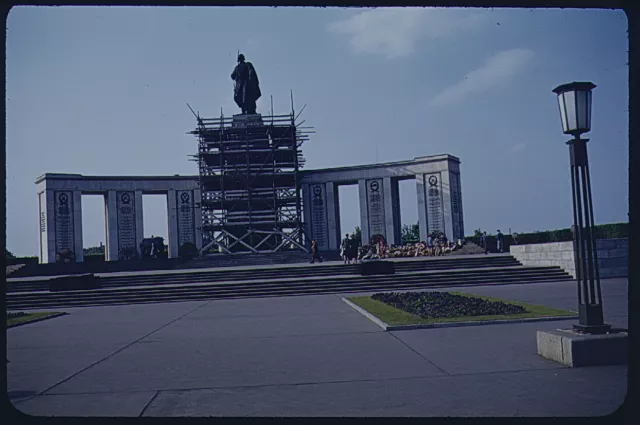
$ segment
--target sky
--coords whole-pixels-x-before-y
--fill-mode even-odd
[[[186,133],[196,126],[187,102],[204,117],[236,114],[230,77],[238,49],[256,66],[263,96],[258,102],[258,112],[269,114],[271,95],[276,113],[289,113],[291,89],[296,109],[316,133],[303,147],[308,169],[408,160],[424,155],[451,154],[460,158],[465,231],[468,236],[475,230],[526,232],[570,227],[572,216],[568,139],[562,132],[554,86],[571,81],[595,82],[589,150],[595,220],[598,224],[628,221],[628,21],[623,11],[569,9],[356,8],[62,7],[20,6],[12,8],[7,19],[6,68],[7,248],[18,256],[35,256],[38,252],[38,209],[35,179],[45,173],[77,173],[89,175],[196,175],[197,167],[187,156],[197,152],[197,139]],[[83,196],[83,245],[88,248],[105,242],[104,207],[100,196]],[[144,236],[167,235],[166,197],[154,195],[144,197]],[[357,187],[340,188],[341,228],[348,230],[359,224]],[[415,183],[409,180],[400,185],[402,224],[416,223],[418,216]]]

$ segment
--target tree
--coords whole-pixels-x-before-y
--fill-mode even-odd
[[[6,247],[5,249],[6,257],[6,261],[13,259],[15,259],[15,257]]]
[[[359,226],[356,226],[354,232],[355,238],[358,243],[358,246],[362,246],[362,241],[361,230]]]
[[[420,240],[419,223],[411,225],[404,225],[402,228],[402,244],[415,243]]]

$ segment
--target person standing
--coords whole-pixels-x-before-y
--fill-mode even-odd
[[[496,235],[497,243],[497,250],[501,253],[505,252],[504,251],[504,236],[499,229],[498,231],[497,229],[497,237]]]
[[[345,234],[345,238],[341,241],[340,250],[340,255],[343,260],[344,264],[348,264],[350,262],[349,255],[349,243],[350,245],[349,233]]]
[[[316,240],[313,240],[311,246],[311,250],[312,258],[311,262],[312,264],[317,260],[321,263],[322,263],[322,259],[319,254],[319,251]]]
[[[355,265],[357,263],[358,251],[359,250],[358,241],[356,238],[355,234],[352,234],[346,245],[345,251],[347,258],[348,263],[351,263],[352,260]]]
[[[488,254],[489,250],[488,237],[486,231],[485,231],[482,236],[481,239],[484,250],[485,255]]]

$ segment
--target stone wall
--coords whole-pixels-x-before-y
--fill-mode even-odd
[[[514,245],[510,246],[510,254],[525,266],[559,266],[575,278],[575,260],[573,250],[573,241],[564,242],[524,245]],[[628,277],[628,238],[622,238],[620,239],[609,239],[597,240],[598,259],[601,278],[620,277]]]
[[[600,278],[615,277],[628,277],[628,253],[629,251],[627,238],[621,238],[619,239],[605,239],[597,241],[598,255],[598,261],[600,269]]]

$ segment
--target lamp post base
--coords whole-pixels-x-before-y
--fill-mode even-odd
[[[604,324],[600,325],[585,325],[577,324],[573,326],[573,331],[586,334],[605,334],[612,331],[610,330],[612,329],[611,325]]]
[[[570,367],[621,365],[628,363],[628,334],[626,330],[618,329],[612,329],[612,333],[599,335],[579,333],[571,329],[560,329],[552,331],[537,331],[537,349],[538,355]]]

